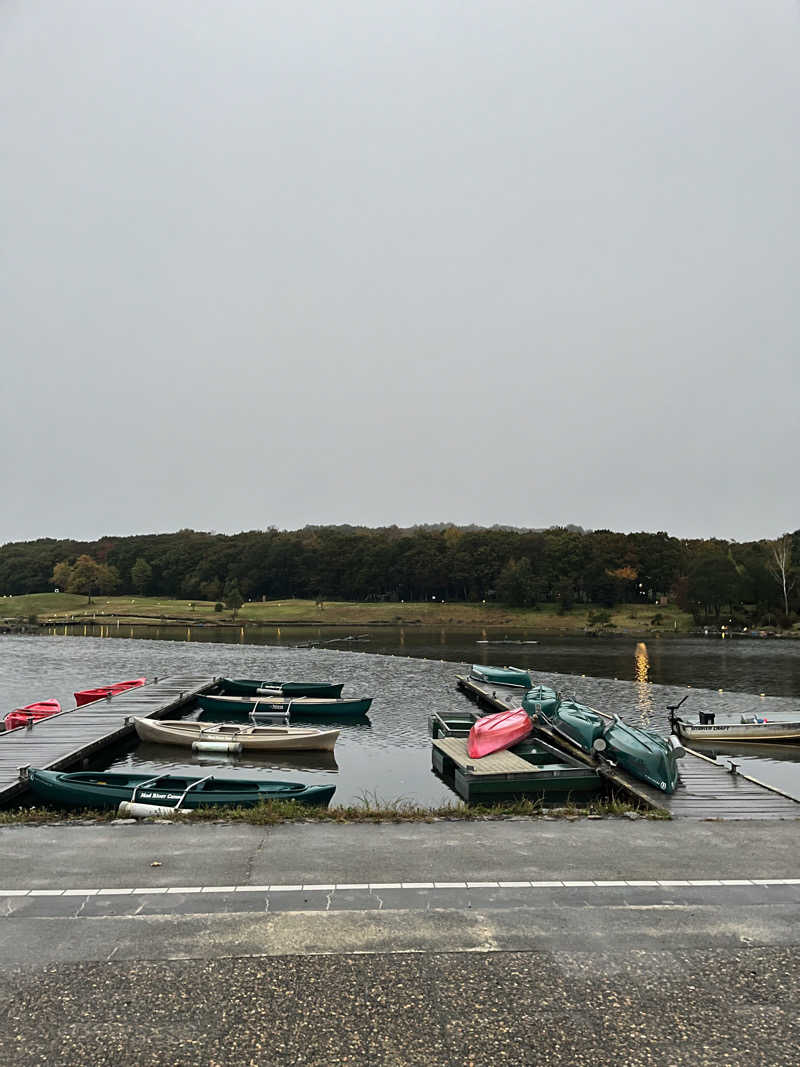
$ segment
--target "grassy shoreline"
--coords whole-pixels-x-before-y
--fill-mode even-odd
[[[437,808],[428,808],[404,802],[374,804],[367,802],[323,808],[306,806],[290,801],[271,801],[253,808],[214,809],[210,808],[167,816],[125,821],[206,823],[233,822],[255,825],[271,825],[314,822],[339,824],[352,823],[426,823],[438,821],[502,821],[510,818],[557,819],[637,817],[657,820],[669,818],[668,812],[645,808],[618,797],[596,799],[578,807],[568,803],[560,807],[547,807],[540,801],[523,799],[490,805],[470,805],[455,803]],[[18,808],[0,811],[0,826],[71,825],[108,825],[119,819],[116,810],[68,812],[43,808]]]
[[[0,598],[0,618],[22,622],[35,618],[42,625],[99,625],[158,626],[293,627],[445,627],[493,631],[514,630],[581,634],[587,632],[680,635],[692,630],[693,619],[674,605],[622,604],[606,610],[608,622],[604,624],[591,621],[600,611],[596,605],[578,605],[561,614],[552,604],[523,610],[490,603],[379,603],[325,602],[321,605],[311,600],[286,600],[245,603],[235,616],[229,611],[216,612],[214,603],[153,597],[96,597],[90,606],[84,596],[60,593],[44,593]]]

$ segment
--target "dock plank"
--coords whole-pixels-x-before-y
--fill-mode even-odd
[[[461,770],[469,766],[472,776],[504,774],[530,773],[531,765],[517,755],[506,750],[488,755],[477,759],[470,757],[467,750],[467,739],[451,737],[434,739],[432,744],[450,758]]]

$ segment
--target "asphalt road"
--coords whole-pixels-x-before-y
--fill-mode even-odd
[[[0,829],[0,1057],[2,1065],[363,1064],[389,1065],[598,1064],[797,1064],[800,1060],[800,1024],[797,1020],[800,865],[796,823],[691,824],[580,820],[574,823],[528,822],[256,827],[163,825],[12,828]]]

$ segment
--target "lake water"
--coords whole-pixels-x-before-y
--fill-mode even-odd
[[[454,687],[455,676],[473,662],[524,666],[540,681],[589,704],[620,713],[625,720],[667,732],[666,706],[691,693],[685,709],[773,715],[800,714],[800,644],[784,641],[685,639],[587,638],[539,637],[538,644],[482,644],[505,636],[478,631],[377,628],[367,632],[293,629],[275,632],[198,628],[187,631],[136,629],[132,640],[123,626],[95,631],[108,636],[0,636],[0,685],[5,709],[53,696],[65,707],[73,706],[72,691],[143,674],[162,677],[179,672],[246,677],[328,679],[345,682],[345,695],[375,697],[368,723],[343,723],[333,762],[321,755],[212,757],[189,756],[184,750],[139,744],[116,754],[108,767],[155,773],[168,769],[188,771],[215,766],[226,776],[258,776],[336,784],[335,802],[412,800],[427,805],[447,804],[456,797],[431,771],[427,719],[431,711],[453,711],[473,706]],[[736,750],[744,771],[800,797],[800,749],[779,748],[745,758]],[[537,640],[533,635],[508,634],[512,641]],[[315,641],[322,647],[296,647]]]

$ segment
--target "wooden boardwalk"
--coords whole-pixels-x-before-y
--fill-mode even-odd
[[[82,707],[63,711],[57,715],[39,721],[30,728],[22,727],[0,734],[0,806],[4,806],[27,790],[27,784],[19,779],[19,767],[28,766],[44,769],[80,770],[92,756],[132,735],[135,729],[124,721],[129,716],[160,718],[173,716],[192,701],[196,695],[209,689],[215,683],[211,676],[177,675]]]
[[[538,723],[533,731],[585,764],[594,768],[616,787],[654,809],[662,810],[677,818],[714,819],[800,819],[800,803],[778,790],[744,774],[735,773],[691,749],[678,762],[680,780],[677,789],[670,795],[650,787],[618,768],[610,766],[583,751]],[[499,711],[520,705],[521,691],[483,683],[460,675],[457,679],[457,687],[481,706],[490,711]]]

